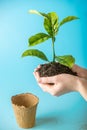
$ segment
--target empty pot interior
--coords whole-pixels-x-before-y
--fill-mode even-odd
[[[37,99],[39,98],[34,95],[29,93],[25,93],[27,94],[21,94],[14,96],[12,96],[12,103],[19,106],[30,107],[37,104],[39,99]]]

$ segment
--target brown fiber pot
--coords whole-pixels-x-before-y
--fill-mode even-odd
[[[26,93],[24,94],[17,94],[19,95],[12,96],[11,100],[14,111],[18,125],[22,128],[30,128],[34,126],[35,124],[36,111],[38,103],[39,103],[39,101],[38,97],[37,97],[34,95],[30,93]]]

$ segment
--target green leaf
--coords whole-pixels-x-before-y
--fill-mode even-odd
[[[75,58],[71,55],[65,55],[63,56],[57,56],[55,57],[56,59],[59,63],[64,65],[70,68],[72,68],[72,66],[73,66],[75,62]]]
[[[47,31],[49,35],[53,37],[54,36],[57,34],[58,30],[58,17],[56,13],[55,12],[52,12],[47,14],[48,16],[49,17],[45,17],[44,20],[44,27],[46,31]]]
[[[30,13],[39,15],[44,17],[48,17],[48,15],[44,13],[40,12],[39,12],[36,10],[29,10],[28,12]]]
[[[29,42],[29,46],[34,46],[43,42],[50,38],[50,36],[44,33],[37,33],[39,34],[35,34],[35,35],[30,37],[28,41]]]
[[[74,16],[69,16],[65,18],[61,21],[59,26],[63,26],[62,25],[73,20],[75,20],[80,19],[78,17]]]
[[[48,61],[48,60],[44,53],[43,52],[36,49],[28,49],[30,50],[26,50],[22,55],[22,57],[29,56],[35,56],[43,60]]]

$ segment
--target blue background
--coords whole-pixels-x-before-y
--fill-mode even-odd
[[[65,17],[69,15],[74,15],[78,16],[81,20],[74,21],[61,27],[59,34],[56,41],[56,53],[59,55],[68,54],[72,54],[76,59],[77,64],[86,68],[87,66],[87,40],[86,36],[87,26],[87,11],[86,7],[87,3],[86,0],[43,0],[45,1],[37,0],[0,0],[0,130],[22,130],[18,126],[16,122],[11,104],[11,96],[21,93],[30,92],[38,96],[40,100],[38,107],[36,121],[36,126],[31,130],[54,130],[52,129],[59,130],[87,130],[87,102],[77,93],[71,93],[58,97],[54,97],[48,94],[43,92],[38,86],[34,78],[33,73],[35,67],[39,64],[45,63],[41,60],[36,58],[29,57],[21,58],[21,56],[24,50],[28,49],[28,37],[38,32],[45,31],[42,26],[43,22],[42,17],[35,15],[28,14],[28,10],[33,9],[43,12],[48,12],[55,11],[59,16],[60,21]],[[50,39],[41,45],[36,46],[36,48],[42,49],[47,55],[51,61],[51,48]]]

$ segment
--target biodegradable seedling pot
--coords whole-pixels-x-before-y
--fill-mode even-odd
[[[24,94],[20,94],[13,96],[12,96],[11,100],[15,115],[16,119],[16,120],[18,124],[21,128],[30,128],[34,126],[35,124],[36,111],[38,103],[39,103],[39,101],[38,97],[37,97],[34,95],[30,93],[26,93]]]

